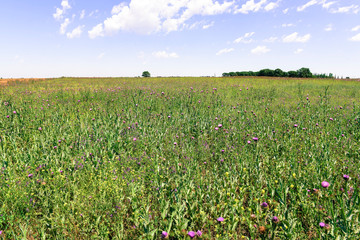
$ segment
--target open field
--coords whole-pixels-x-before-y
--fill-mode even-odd
[[[360,103],[360,81],[301,79],[231,78],[152,78],[80,79],[61,78],[42,81],[16,82],[0,87],[0,238],[14,239],[160,239],[166,231],[169,239],[190,239],[193,230],[196,239],[358,239],[360,232]]]

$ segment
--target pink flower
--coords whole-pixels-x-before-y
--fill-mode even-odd
[[[328,188],[330,186],[329,182],[325,181],[324,180],[321,184],[322,187],[324,188]]]
[[[218,222],[223,222],[224,220],[224,218],[222,217],[220,217],[218,218],[217,219]]]

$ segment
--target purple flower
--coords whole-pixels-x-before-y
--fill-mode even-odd
[[[168,237],[168,233],[165,231],[163,231],[161,235],[162,238],[167,238]]]
[[[6,118],[9,118],[11,116],[7,115]]]
[[[219,124],[218,127],[220,128],[224,125],[221,124]]]
[[[297,127],[299,126],[296,124],[294,124],[295,129]]]
[[[261,207],[266,208],[268,207],[268,204],[265,202],[264,201],[261,205]]]
[[[177,142],[174,142],[174,145],[177,145]]]
[[[42,131],[42,128],[40,127],[37,129],[40,131]]]
[[[323,181],[321,184],[322,187],[324,188],[328,188],[330,186],[329,182]]]
[[[133,137],[133,141],[136,141],[138,139],[134,138]]]
[[[252,142],[250,140],[246,142],[249,144]]]
[[[330,118],[331,121],[333,121],[333,118]]]
[[[194,238],[196,235],[197,234],[193,231],[189,231],[188,234],[191,238]]]
[[[218,130],[220,128],[216,127],[215,126],[215,130]]]
[[[258,138],[257,137],[253,137],[254,142],[255,141],[258,141]]]
[[[199,229],[196,234],[200,237],[202,234],[202,233]]]
[[[28,176],[30,179],[33,175],[34,174],[29,174]]]
[[[349,178],[349,175],[343,175],[344,180],[347,180],[345,181],[349,180],[350,176]]]
[[[18,112],[14,111],[13,110],[13,114],[16,114]]]
[[[224,220],[224,218],[222,217],[220,217],[218,218],[217,219],[218,222],[223,222]]]
[[[323,222],[320,222],[319,226],[322,228],[323,228],[327,225]]]
[[[274,216],[272,219],[273,224],[274,223],[278,223],[280,221],[277,216]]]

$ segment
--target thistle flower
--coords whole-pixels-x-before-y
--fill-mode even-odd
[[[261,207],[266,208],[268,207],[268,203],[264,202],[261,204]]]
[[[28,176],[30,179],[33,175],[34,174],[29,174]]]
[[[217,219],[218,222],[223,222],[224,220],[224,218],[222,217],[220,217],[218,218]]]
[[[272,222],[275,223],[279,223],[280,220],[279,220],[277,216],[275,216],[272,218]]]
[[[322,229],[323,228],[327,225],[323,222],[320,222],[319,225]]]
[[[163,231],[161,235],[162,238],[167,238],[168,237],[168,233],[165,231]]]
[[[343,175],[344,180],[347,180],[345,181],[349,180],[350,176],[349,178],[349,175]]]
[[[258,138],[257,137],[253,137],[254,142],[255,141],[258,141]]]
[[[328,182],[324,181],[321,183],[321,186],[324,188],[328,188],[330,185]]]
[[[202,233],[199,229],[196,233],[198,237],[199,235],[199,238],[202,234]]]
[[[189,231],[188,234],[191,238],[194,238],[196,235],[197,234],[193,231]]]

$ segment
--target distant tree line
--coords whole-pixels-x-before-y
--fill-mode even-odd
[[[223,73],[222,76],[225,77],[246,76],[259,76],[278,77],[282,77],[301,78],[334,78],[334,77],[332,73],[328,74],[312,74],[309,68],[300,68],[299,70],[295,71],[290,71],[286,72],[278,68],[274,70],[270,69],[263,69],[257,72],[249,71],[233,72]]]

